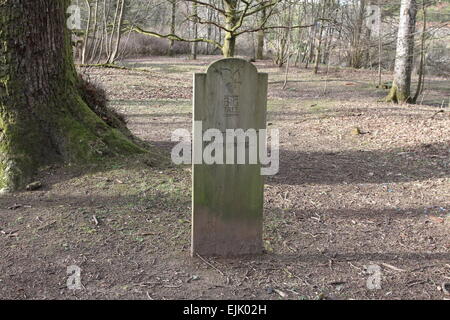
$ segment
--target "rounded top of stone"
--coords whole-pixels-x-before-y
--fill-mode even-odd
[[[207,71],[208,73],[211,69],[213,71],[217,71],[218,68],[231,67],[237,68],[239,69],[247,67],[248,68],[256,73],[258,72],[256,66],[244,59],[240,58],[224,58],[217,60],[212,63],[208,66]]]

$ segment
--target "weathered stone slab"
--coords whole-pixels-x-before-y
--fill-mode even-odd
[[[257,72],[256,67],[243,59],[227,58],[215,62],[208,67],[207,74],[194,74],[194,100],[193,168],[193,210],[192,233],[192,254],[230,256],[261,253],[263,248],[262,239],[263,197],[263,178],[260,172],[260,163],[248,164],[248,154],[246,164],[202,164],[201,152],[209,142],[202,142],[202,133],[209,129],[217,129],[224,133],[228,129],[258,130],[266,128],[267,91],[268,74]],[[236,147],[237,143],[233,140],[224,142],[226,149]],[[247,151],[252,149],[246,144]]]

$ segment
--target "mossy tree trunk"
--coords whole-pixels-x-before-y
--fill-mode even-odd
[[[37,168],[42,165],[55,162],[84,162],[93,160],[107,154],[117,154],[141,152],[144,151],[130,141],[119,131],[110,127],[93,112],[81,98],[78,78],[73,62],[69,33],[66,27],[66,9],[69,4],[69,0],[1,0],[0,6],[0,189],[6,191],[20,188],[30,181]]]
[[[388,102],[403,103],[408,103],[412,102],[411,91],[411,76],[413,63],[414,45],[414,38],[417,9],[417,5],[415,0],[402,0],[401,3],[399,28],[398,33],[396,54],[394,79],[392,87],[386,99]]]
[[[232,33],[227,32],[224,39],[224,44],[222,48],[222,52],[224,57],[227,58],[234,57],[235,53],[235,51],[236,37],[231,34]]]

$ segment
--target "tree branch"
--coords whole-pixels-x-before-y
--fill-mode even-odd
[[[232,29],[232,31],[233,33],[241,27],[243,23],[243,21],[246,16],[247,10],[249,9],[250,3],[247,1],[243,1],[245,4],[245,8],[239,19],[237,23]]]
[[[309,24],[311,25],[306,25],[288,26],[269,26],[259,27],[257,28],[244,30],[238,33],[236,33],[236,36],[238,36],[244,33],[248,33],[255,32],[262,30],[279,29],[292,29],[307,28],[315,26],[315,24]]]
[[[208,24],[213,25],[220,29],[221,29],[227,32],[231,32],[233,31],[221,25],[216,22],[212,21],[204,20],[197,15],[192,15],[188,17],[187,18],[188,21],[196,22],[200,24]]]
[[[250,16],[265,9],[272,7],[276,5],[281,1],[279,0],[274,0],[262,6],[260,6],[256,9],[245,13],[245,17]]]
[[[222,15],[226,15],[226,12],[224,10],[217,7],[210,3],[205,2],[197,0],[186,0],[184,1],[190,2],[197,3],[195,4],[206,6],[211,8],[221,13]]]
[[[213,40],[204,38],[186,39],[180,37],[174,34],[167,34],[165,35],[161,34],[151,31],[147,31],[140,28],[141,27],[134,26],[131,30],[142,34],[159,38],[166,38],[166,39],[179,41],[186,42],[204,42],[209,43],[215,46],[220,49],[222,49],[222,45],[219,43]]]

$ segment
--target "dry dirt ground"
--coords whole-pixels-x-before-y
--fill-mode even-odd
[[[450,110],[426,105],[398,106],[377,101],[387,93],[374,87],[376,76],[374,72],[331,68],[327,76],[325,69],[315,76],[308,70],[291,68],[288,86],[282,90],[283,72],[267,61],[255,63],[261,72],[269,72],[268,126],[280,130],[280,173],[267,179],[265,188],[264,255],[239,259],[189,257],[190,235],[190,167],[183,166],[158,165],[147,156],[127,157],[84,166],[46,167],[37,178],[45,185],[39,190],[0,196],[0,298],[7,299],[365,299],[441,299],[450,298],[441,287],[443,283],[450,282]],[[82,70],[108,90],[111,106],[126,114],[131,132],[163,152],[168,152],[173,144],[170,140],[172,131],[177,128],[191,128],[191,110],[192,72],[203,72],[213,56],[193,62],[183,59],[156,58],[123,62],[130,70],[90,68]],[[430,79],[423,103],[447,106],[450,93],[450,80]],[[70,290],[66,288],[67,268],[70,264],[81,267],[82,290]],[[366,285],[369,275],[365,267],[370,265],[379,265],[381,273],[381,290],[369,290]],[[357,127],[362,134],[353,134]]]

